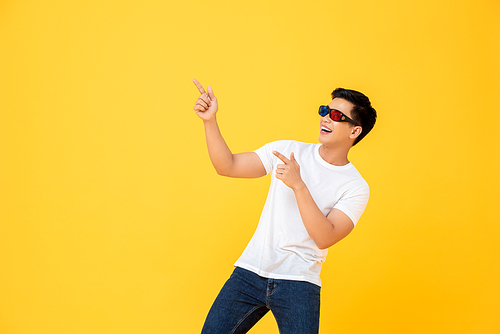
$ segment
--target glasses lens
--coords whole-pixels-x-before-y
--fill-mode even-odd
[[[320,106],[319,111],[320,116],[324,116],[323,117],[327,115],[329,111],[329,108],[326,106]]]
[[[333,121],[337,121],[341,120],[342,116],[342,115],[339,111],[333,110],[332,110],[330,114],[330,116]]]

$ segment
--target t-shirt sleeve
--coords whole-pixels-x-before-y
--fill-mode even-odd
[[[276,147],[279,146],[280,141],[276,141],[278,142],[274,142],[268,143],[254,151],[259,157],[266,171],[266,174],[269,174],[272,170],[274,166],[273,165],[274,159],[275,157],[273,153],[274,150],[280,150]]]
[[[341,211],[347,215],[351,220],[355,227],[365,209],[367,205],[369,197],[370,191],[367,183],[363,184],[350,189],[344,193],[337,203],[332,207]]]

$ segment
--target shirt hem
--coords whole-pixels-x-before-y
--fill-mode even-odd
[[[321,278],[314,279],[309,277],[302,276],[288,275],[284,275],[268,272],[260,269],[248,264],[237,261],[234,265],[235,267],[239,267],[253,272],[258,275],[265,278],[279,279],[286,280],[298,281],[302,281],[314,284],[321,287]]]

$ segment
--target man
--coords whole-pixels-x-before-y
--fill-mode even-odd
[[[210,85],[206,91],[200,83],[193,79],[201,95],[195,103],[194,110],[204,123],[208,153],[217,173],[224,176],[242,178],[257,178],[272,172],[270,190],[256,231],[240,258],[235,263],[235,270],[220,292],[209,312],[201,334],[218,334],[245,333],[270,310],[275,317],[281,334],[317,334],[319,330],[320,286],[320,271],[327,254],[327,249],[348,235],[352,230],[366,207],[369,195],[368,185],[348,159],[348,151],[373,128],[376,120],[376,113],[367,97],[356,91],[339,88],[332,93],[332,101],[319,109],[320,117],[319,144],[310,144],[293,141],[278,141],[267,144],[253,152],[233,154],[228,147],[219,130],[216,118],[219,104]]]

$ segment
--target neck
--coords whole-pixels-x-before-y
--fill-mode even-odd
[[[320,145],[319,152],[321,158],[330,164],[338,166],[342,166],[349,163],[348,157],[348,153],[350,148],[342,147],[336,146],[338,147],[329,147],[324,145]]]

